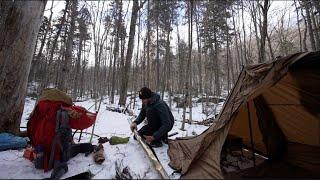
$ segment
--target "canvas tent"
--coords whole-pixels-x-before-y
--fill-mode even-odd
[[[320,51],[310,53],[300,53],[277,59],[272,62],[255,65],[244,68],[240,74],[236,83],[217,119],[213,125],[200,135],[190,139],[184,140],[173,140],[169,142],[169,147],[168,152],[170,159],[170,165],[174,168],[181,171],[181,178],[188,178],[197,179],[212,178],[219,179],[224,178],[220,166],[220,155],[222,147],[228,134],[242,138],[245,145],[265,154],[273,162],[284,162],[312,173],[319,177],[320,163]]]

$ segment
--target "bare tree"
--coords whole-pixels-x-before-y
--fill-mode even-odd
[[[267,36],[268,18],[268,11],[270,7],[270,3],[269,0],[264,0],[264,2],[263,7],[260,3],[260,7],[262,11],[263,21],[261,29],[261,36],[260,47],[259,62],[261,63],[266,61],[265,50],[265,44]]]
[[[302,38],[300,25],[299,10],[298,11],[296,0],[294,0],[295,9],[296,13],[297,21],[299,36],[299,45],[301,46],[299,46],[301,53],[302,51]]]
[[[133,1],[132,12],[130,26],[129,38],[127,51],[126,56],[126,60],[124,66],[124,72],[122,72],[122,79],[120,89],[120,94],[119,105],[123,105],[123,107],[126,103],[126,99],[128,84],[129,73],[129,69],[131,65],[132,53],[133,55],[134,42],[136,21],[138,16],[138,12],[143,5],[145,1],[139,4],[139,2],[137,1]]]
[[[75,24],[77,13],[78,0],[73,0],[71,4],[71,12],[70,29],[68,33],[68,36],[66,44],[66,51],[65,56],[61,70],[61,75],[59,79],[58,86],[58,88],[62,90],[67,91],[67,84],[70,68],[70,63],[72,60],[73,44],[75,28]]]
[[[190,103],[190,97],[188,97],[192,95],[190,94],[191,90],[190,89],[191,77],[189,73],[189,77],[186,78],[185,85],[185,93],[183,111],[183,119],[181,127],[181,130],[185,130],[186,114],[186,109],[187,105],[188,105],[190,109],[189,111],[189,122],[193,121],[190,118],[192,118],[192,100]],[[189,49],[188,56],[187,69],[186,67],[187,72],[191,73],[191,66],[192,42],[192,26],[193,4],[193,0],[190,0],[189,4],[188,2],[188,33]]]
[[[34,78],[36,70],[40,63],[40,59],[43,54],[43,50],[45,45],[46,39],[47,41],[47,36],[51,28],[51,24],[53,12],[53,6],[54,0],[52,0],[50,11],[50,15],[48,20],[48,24],[47,24],[45,32],[43,36],[43,38],[41,42],[39,50],[36,56],[34,56],[32,61],[29,79],[32,81],[32,80],[36,78]]]
[[[311,19],[310,10],[310,3],[308,1],[304,0],[301,1],[302,5],[304,8],[306,12],[306,20],[308,28],[309,34],[309,36],[311,44],[312,51],[315,51],[317,49],[314,36],[313,31]]]
[[[116,74],[116,64],[118,60],[119,48],[119,44],[121,31],[122,13],[122,3],[118,0],[116,0],[115,3],[114,17],[116,18],[115,22],[115,26],[114,31],[115,37],[114,44],[115,42],[113,54],[114,54],[113,60],[112,75],[112,80],[111,95],[110,102],[113,103],[114,103],[115,87],[116,80],[115,82]]]

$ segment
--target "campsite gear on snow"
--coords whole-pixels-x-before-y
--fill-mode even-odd
[[[74,157],[75,156],[80,153],[84,153],[87,154],[86,156],[92,152],[95,147],[95,146],[89,143],[82,143],[80,144],[73,144],[71,145],[70,154],[70,158]],[[66,162],[64,162],[56,161],[51,175],[50,178],[44,178],[47,179],[59,179],[68,171],[68,167]],[[86,172],[81,173],[71,177],[65,178],[68,179],[87,179],[91,177],[92,177],[92,175],[90,171],[86,171]],[[88,174],[89,173],[91,174]]]
[[[147,99],[152,97],[152,92],[149,88],[145,87],[144,87],[140,89],[139,94],[139,98],[142,99]]]
[[[165,139],[165,141],[168,137],[168,132],[172,129],[174,122],[174,118],[170,110],[170,109],[166,103],[160,99],[160,95],[156,94],[157,93],[152,93],[151,97],[149,99],[149,103],[145,105],[144,103],[138,117],[134,122],[134,123],[139,124],[146,118],[147,118],[148,124],[144,126],[138,131],[141,137],[141,135],[153,136],[156,141],[161,141],[159,140]]]
[[[91,171],[88,170],[88,171],[80,173],[76,175],[66,178],[67,179],[91,179],[93,177],[93,173],[92,175]]]
[[[68,159],[69,161],[71,148],[72,138],[72,132],[70,127],[69,126],[69,117],[67,111],[62,109],[58,109],[57,113],[56,122],[55,135],[52,141],[50,156],[48,165],[48,169],[51,169],[54,164],[53,171],[50,178],[53,179],[58,179],[64,174],[68,171],[67,163]],[[60,155],[59,159],[54,159],[55,157],[55,153],[56,149],[60,150],[59,157]]]
[[[69,126],[69,118],[68,114],[65,110],[61,109],[58,109],[56,118],[56,122],[55,135],[52,141],[51,148],[50,157],[48,167],[50,170],[54,162],[58,161],[62,163],[67,162],[70,156],[70,151],[72,140],[72,132],[70,127]],[[55,150],[59,148],[57,147],[60,147],[59,159],[54,159],[55,154]]]
[[[68,170],[67,162],[65,162],[55,161],[53,170],[51,174],[50,179],[60,179]]]
[[[174,136],[178,134],[178,132],[175,132],[168,135],[168,137],[170,137]]]
[[[43,166],[44,158],[44,147],[40,145],[37,145],[35,148],[35,155],[34,162],[35,168],[39,169],[43,169],[44,165]]]
[[[129,137],[126,137],[122,138],[124,137],[112,136],[109,140],[110,145],[125,144],[129,142]]]
[[[95,162],[98,164],[102,164],[104,162],[105,158],[104,148],[102,144],[99,144],[99,145],[95,147],[93,154],[94,163]]]
[[[163,179],[169,179],[169,177],[167,173],[164,169],[162,165],[159,161],[157,157],[156,157],[154,152],[152,148],[146,144],[142,138],[139,134],[135,128],[134,131],[133,131],[135,139],[136,139],[147,154],[150,160],[153,164],[155,168],[162,178]],[[126,119],[128,120],[129,124],[132,124],[132,119],[130,118]]]
[[[33,161],[36,156],[35,152],[34,152],[32,147],[27,147],[24,151],[23,157],[31,161]]]
[[[119,113],[128,114],[129,116],[133,116],[133,111],[129,109],[128,110],[128,106],[131,104],[129,104],[125,107],[110,107],[106,106],[106,110]]]
[[[68,107],[61,107],[67,111],[70,118],[69,124],[72,129],[83,130],[87,128],[92,126],[96,119],[97,113],[92,113],[88,111],[84,108],[80,106],[72,106]]]
[[[72,98],[70,97],[64,92],[57,89],[52,88],[48,88],[43,90],[38,100],[38,102],[45,101],[62,102],[65,104],[70,106],[73,105]]]
[[[75,131],[72,136],[73,138],[76,133],[77,133],[90,135],[91,137],[91,133],[89,132],[83,132],[83,130],[82,130],[79,132]],[[99,135],[95,134],[92,135],[98,138],[101,137]],[[78,138],[78,142],[81,142],[79,140]],[[80,138],[80,137],[79,136],[79,138]]]
[[[110,140],[106,137],[99,137],[98,142],[100,144],[102,144],[107,142]]]
[[[28,137],[30,138],[32,146],[34,148],[41,144],[44,150],[44,160],[43,167],[45,171],[50,170],[55,160],[64,162],[68,160],[70,151],[70,146],[72,139],[71,132],[71,128],[80,129],[84,129],[90,127],[94,123],[96,118],[96,114],[88,112],[84,108],[77,106],[72,106],[72,102],[71,98],[67,96],[64,92],[56,89],[45,89],[42,93],[33,111],[30,116],[27,126]],[[49,162],[51,158],[51,162]]]
[[[80,153],[84,153],[85,155],[86,156],[87,156],[93,152],[95,147],[95,145],[93,145],[90,143],[81,143],[77,144],[72,144],[71,146],[70,153],[70,157],[73,157]]]
[[[26,139],[23,138],[9,133],[0,133],[0,151],[2,151],[12,149],[16,149],[25,148],[27,145],[27,143]]]
[[[229,95],[224,106],[221,111],[214,124],[201,134],[188,140],[181,140],[169,141],[169,145],[168,154],[170,158],[170,165],[175,169],[181,171],[182,177],[187,179],[200,178],[222,179],[224,177],[221,171],[220,164],[220,153],[223,145],[228,134],[242,138],[243,144],[248,150],[263,154],[267,157],[271,157],[271,160],[249,169],[251,177],[262,176],[272,178],[303,178],[320,177],[320,128],[319,124],[320,90],[320,52],[313,52],[309,53],[299,53],[278,59],[272,62],[249,66],[243,69],[232,91]]]

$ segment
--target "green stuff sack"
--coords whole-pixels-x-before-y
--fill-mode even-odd
[[[125,144],[129,142],[129,137],[121,138],[123,137],[113,136],[109,139],[109,143],[112,145],[121,144]]]

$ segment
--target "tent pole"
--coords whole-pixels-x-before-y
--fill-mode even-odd
[[[77,133],[78,129],[76,129],[72,136],[73,138],[76,133]]]
[[[80,135],[78,141],[79,143],[80,141],[82,136],[83,130],[81,130]]]
[[[252,152],[254,167],[256,166],[255,153],[253,138],[252,131],[251,120],[250,111],[249,102],[247,102],[247,108],[249,121],[250,137]]]

